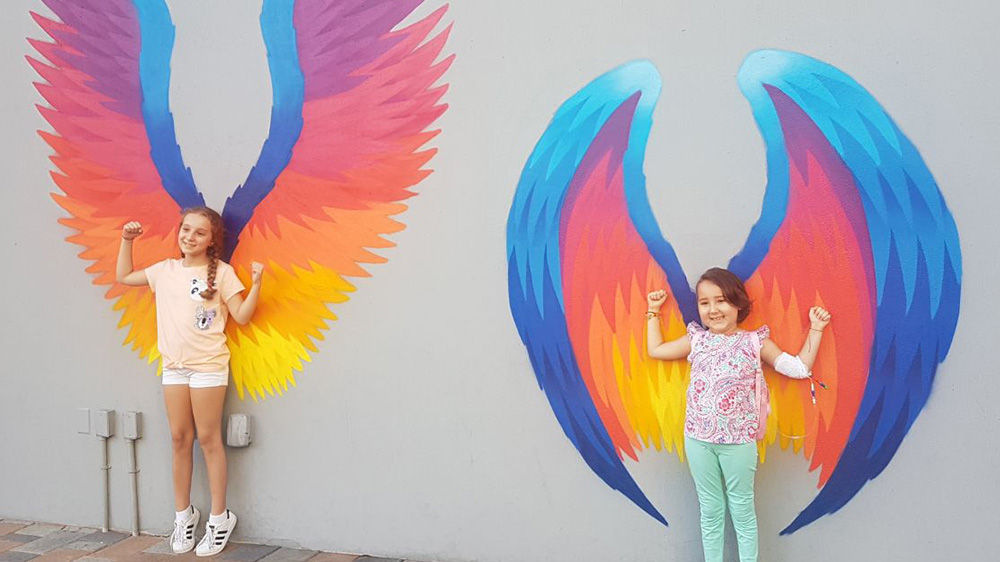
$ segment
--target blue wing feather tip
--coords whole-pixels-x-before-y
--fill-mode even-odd
[[[630,146],[639,136],[643,146],[653,107],[660,91],[659,75],[651,61],[639,60],[624,64],[598,77],[563,103],[556,112],[528,159],[516,189],[508,220],[507,239],[509,297],[512,314],[519,333],[528,350],[534,372],[563,431],[594,473],[613,489],[618,491],[656,520],[666,525],[666,520],[651,503],[625,468],[585,386],[574,356],[562,307],[561,266],[559,256],[559,226],[562,207],[571,181],[587,150],[612,114],[629,100],[637,96],[635,114],[641,114],[633,124]]]
[[[611,487],[624,495],[653,518],[667,526],[666,520],[652,505],[629,474],[615,452],[613,443],[600,421],[599,416],[590,399],[574,360],[568,336],[565,332],[565,321],[560,308],[552,308],[557,301],[553,285],[546,274],[543,278],[543,301],[533,303],[522,296],[535,294],[531,272],[525,274],[526,285],[523,292],[519,282],[521,278],[516,261],[510,261],[508,274],[510,283],[509,291],[512,313],[522,339],[529,351],[529,357],[539,385],[544,392],[563,431],[596,475]]]
[[[777,91],[792,100],[819,129],[853,175],[860,195],[870,237],[877,292],[877,316],[868,377],[859,412],[841,458],[822,491],[781,534],[789,534],[824,515],[837,511],[885,468],[928,399],[938,364],[943,360],[953,336],[958,316],[961,273],[959,235],[938,187],[920,155],[871,94],[841,70],[805,55],[785,51],[763,50],[748,54],[739,72],[739,84],[750,104],[766,145],[768,178],[763,212],[742,250],[729,265],[743,279],[750,277],[766,255],[771,240],[783,221],[788,191],[788,147],[770,91]]]

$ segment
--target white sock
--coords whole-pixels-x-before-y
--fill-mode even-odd
[[[190,505],[182,511],[175,512],[175,522],[183,522],[187,520],[193,513],[193,509],[191,505]]]
[[[218,525],[224,523],[228,517],[228,509],[225,509],[222,513],[217,515],[211,513],[210,515],[208,523],[212,525]]]

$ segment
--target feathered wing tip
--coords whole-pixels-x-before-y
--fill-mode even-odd
[[[269,47],[275,100],[284,100],[272,110],[271,133],[249,178],[227,202],[223,213],[236,245],[231,260],[242,280],[249,282],[249,264],[253,259],[267,264],[258,309],[249,325],[228,327],[233,354],[232,371],[241,398],[247,390],[254,399],[282,392],[295,383],[294,372],[302,369],[329,322],[337,319],[327,305],[346,301],[355,287],[345,278],[369,276],[363,265],[386,261],[373,251],[394,245],[384,236],[404,228],[396,218],[407,207],[401,202],[413,195],[412,189],[432,172],[425,167],[437,150],[424,147],[439,132],[428,128],[448,107],[440,101],[448,86],[438,84],[454,57],[440,59],[451,27],[435,32],[445,13],[445,6],[406,27],[395,29],[420,2],[354,2],[297,2],[263,12],[261,22]]]
[[[114,309],[123,312],[118,326],[129,330],[124,341],[150,362],[160,358],[156,348],[155,308],[149,288],[129,288],[113,283],[122,225],[129,220],[139,220],[146,231],[135,249],[134,264],[138,270],[176,253],[176,222],[166,218],[180,210],[181,203],[201,200],[180,157],[165,93],[167,76],[149,71],[169,64],[174,29],[163,1],[143,2],[140,9],[128,0],[81,1],[44,0],[58,19],[52,19],[32,13],[32,17],[52,41],[28,39],[42,58],[26,57],[41,79],[35,86],[47,103],[37,108],[53,130],[38,132],[54,153],[52,178],[60,193],[53,193],[53,199],[70,215],[59,222],[75,231],[67,240],[84,248],[79,257],[92,263],[86,268],[97,284],[111,286],[105,296],[115,300]]]
[[[849,76],[825,63],[799,54],[779,51],[761,51],[748,56],[739,75],[740,86],[748,98],[768,149],[768,183],[762,214],[743,249],[729,266],[746,281],[760,305],[761,320],[783,319],[771,336],[781,345],[794,349],[808,327],[802,324],[807,307],[818,303],[832,310],[836,318],[823,343],[813,373],[832,388],[818,393],[816,408],[811,407],[807,386],[773,378],[776,428],[769,437],[773,442],[777,432],[806,435],[799,445],[820,472],[820,493],[782,534],[791,533],[823,515],[837,511],[884,469],[928,398],[937,367],[946,357],[957,321],[961,279],[961,257],[957,229],[936,183],[916,149],[872,96]]]
[[[686,364],[650,361],[645,352],[645,296],[648,291],[670,285],[677,297],[664,311],[667,337],[677,337],[685,331],[682,310],[694,303],[685,296],[690,292],[671,247],[663,240],[647,201],[642,165],[653,109],[660,90],[659,74],[649,61],[636,61],[612,70],[587,85],[560,107],[527,161],[514,196],[507,227],[508,280],[511,311],[539,382],[564,432],[596,475],[659,521],[666,523],[627,471],[621,459],[651,445],[682,452],[683,398],[687,373]]]

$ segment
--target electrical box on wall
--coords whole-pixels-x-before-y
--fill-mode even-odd
[[[137,439],[141,437],[141,412],[127,411],[122,416],[123,437],[126,439]]]
[[[106,438],[112,437],[114,434],[114,410],[98,410],[95,412],[94,427],[95,436]]]
[[[246,447],[252,442],[251,429],[251,417],[247,414],[230,414],[228,422],[226,442],[228,446],[237,448]]]

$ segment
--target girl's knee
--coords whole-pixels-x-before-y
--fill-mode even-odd
[[[725,511],[720,509],[721,510],[702,511],[700,519],[703,524],[722,524],[724,521]]]
[[[738,526],[743,525],[756,525],[757,520],[754,502],[751,497],[749,502],[742,501],[730,502],[730,511],[734,524]]]
[[[724,510],[720,512],[714,511],[707,513],[703,510],[700,515],[700,526],[703,532],[711,534],[716,533],[721,533],[725,526],[725,512]]]
[[[189,450],[192,448],[194,439],[194,431],[181,430],[172,432],[172,445],[174,450]]]
[[[703,526],[711,526],[724,524],[725,519],[726,507],[724,503],[718,502],[700,503],[700,519]]]
[[[214,432],[206,435],[199,434],[199,443],[203,452],[207,457],[224,451],[224,449],[220,432]]]

